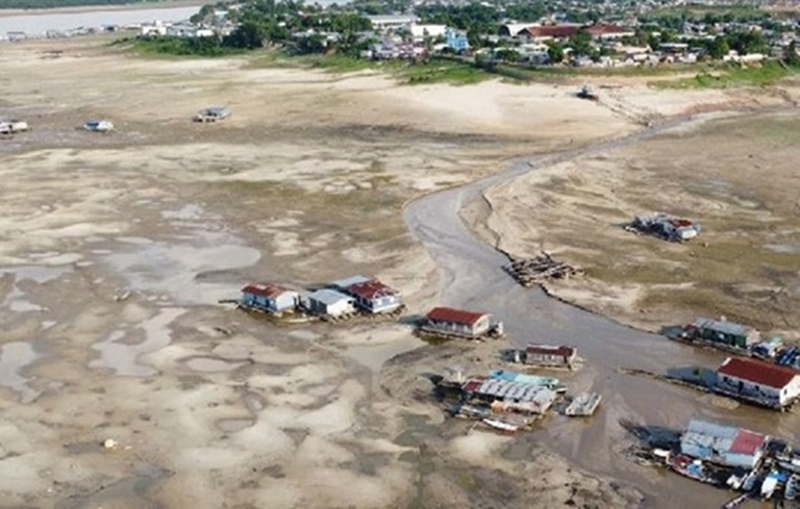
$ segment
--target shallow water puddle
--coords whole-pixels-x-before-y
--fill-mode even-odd
[[[133,345],[118,343],[126,335],[121,331],[114,331],[106,341],[93,345],[92,348],[100,353],[100,358],[90,362],[90,367],[97,368],[108,368],[114,370],[116,375],[121,376],[146,377],[155,375],[159,372],[151,366],[139,364],[139,356],[157,351],[169,345],[171,341],[171,333],[169,326],[173,321],[186,312],[184,308],[163,308],[156,317],[144,321],[138,326],[145,331],[145,342]]]
[[[193,239],[195,243],[178,243],[156,242],[134,246],[132,251],[114,253],[107,256],[106,261],[119,273],[125,276],[133,289],[169,295],[176,302],[188,304],[213,304],[221,299],[230,297],[231,286],[196,280],[198,275],[205,272],[213,272],[243,268],[255,264],[261,256],[258,250],[239,244],[238,239],[224,232],[194,232]]]
[[[44,311],[47,309],[25,299],[26,294],[17,286],[20,282],[28,280],[39,284],[43,284],[56,279],[64,274],[72,271],[72,267],[30,266],[21,266],[19,267],[8,267],[0,268],[0,277],[10,273],[13,277],[13,285],[12,290],[0,305],[0,307],[7,307],[13,312],[19,313]]]
[[[13,342],[4,344],[0,349],[0,386],[8,387],[20,394],[22,403],[28,403],[37,397],[39,392],[33,389],[27,385],[29,379],[21,374],[20,370],[31,363],[36,360],[39,356],[34,350],[31,344],[23,342]]]

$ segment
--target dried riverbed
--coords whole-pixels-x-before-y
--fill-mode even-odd
[[[718,357],[636,333],[516,286],[501,270],[502,256],[472,236],[457,217],[462,204],[475,202],[481,187],[529,170],[524,161],[496,178],[463,188],[456,187],[494,172],[514,154],[555,150],[569,137],[577,147],[637,130],[626,115],[572,97],[573,86],[482,84],[472,87],[398,87],[381,76],[337,76],[291,69],[268,69],[243,59],[141,61],[104,46],[69,40],[15,44],[0,55],[5,111],[32,123],[32,132],[0,142],[3,199],[0,203],[0,411],[0,505],[62,509],[90,507],[248,508],[524,507],[693,505],[695,488],[639,469],[615,453],[625,439],[618,417],[680,426],[690,414],[717,415],[790,437],[793,416],[761,423],[758,412],[733,412],[711,406],[696,394],[615,374],[618,364],[657,371],[666,361],[714,364]],[[260,279],[309,286],[356,273],[375,274],[403,292],[413,316],[440,302],[496,312],[514,339],[576,343],[590,363],[568,383],[604,393],[601,412],[588,422],[547,419],[539,431],[513,440],[451,422],[426,398],[424,370],[440,370],[454,362],[486,366],[491,352],[423,347],[406,325],[367,321],[350,326],[313,323],[279,324],[217,305],[218,298],[235,298],[241,285]],[[691,105],[724,101],[725,93],[679,95],[638,87],[630,98],[672,110],[687,96]],[[220,125],[193,125],[187,120],[198,108],[228,103],[235,115]],[[112,118],[119,131],[99,137],[73,128],[92,116]],[[428,192],[405,210],[411,237],[399,213],[403,202]],[[605,143],[583,153],[616,148]]]

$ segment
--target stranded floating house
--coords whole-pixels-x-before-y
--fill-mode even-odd
[[[792,369],[747,358],[727,358],[716,371],[716,380],[713,389],[717,392],[737,398],[773,408],[781,409],[794,403],[800,396],[800,373]]]

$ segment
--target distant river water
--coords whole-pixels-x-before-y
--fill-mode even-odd
[[[5,16],[0,16],[0,35],[4,35],[9,32],[23,32],[30,36],[42,35],[49,30],[63,31],[81,27],[92,28],[99,28],[105,25],[125,25],[157,21],[172,22],[184,20],[188,18],[199,11],[200,6],[192,6],[140,9],[117,9],[71,12],[59,12],[49,13],[45,11],[38,11],[33,14],[24,13]]]

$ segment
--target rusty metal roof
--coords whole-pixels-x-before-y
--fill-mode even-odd
[[[376,279],[364,282],[358,283],[349,286],[345,289],[349,293],[367,300],[397,295],[396,291]]]
[[[545,345],[531,344],[526,347],[526,353],[529,355],[546,355],[559,356],[567,358],[574,356],[577,350],[574,347],[561,345],[557,346],[551,345]]]
[[[444,307],[436,307],[428,313],[427,317],[429,321],[454,323],[459,324],[472,326],[483,317],[488,315],[487,313],[473,312]]]
[[[244,287],[241,291],[243,293],[271,299],[277,298],[284,293],[289,292],[290,290],[279,285],[273,284],[252,284]]]

